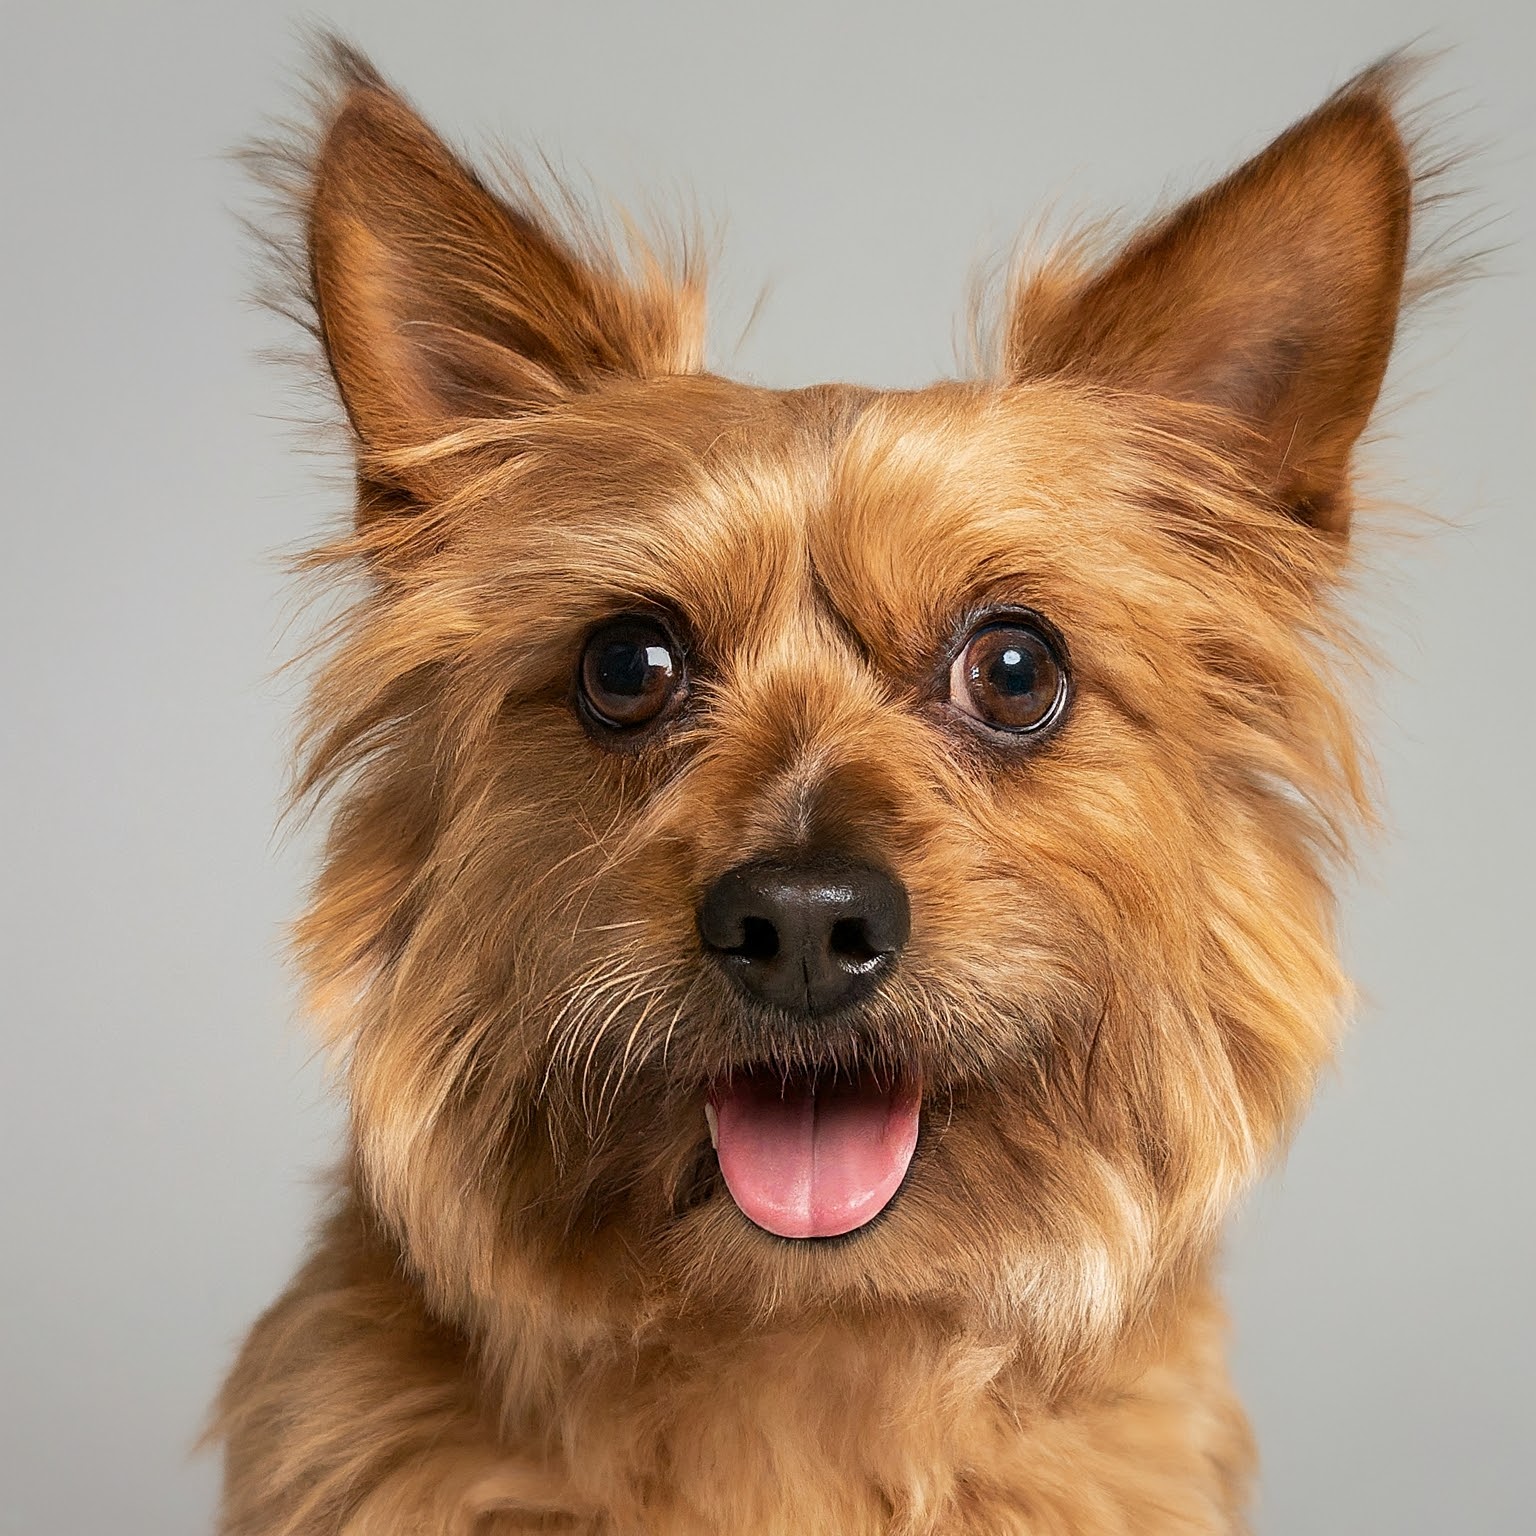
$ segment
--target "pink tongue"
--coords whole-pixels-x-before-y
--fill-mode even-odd
[[[881,1089],[868,1082],[812,1082],[801,1077],[784,1084],[777,1073],[740,1076],[716,1086],[710,1096],[715,1113],[717,1157],[725,1182],[738,1207],[755,1225],[784,1238],[828,1237],[847,1233],[867,1223],[890,1202],[904,1178],[917,1141],[920,1094],[913,1086]]]

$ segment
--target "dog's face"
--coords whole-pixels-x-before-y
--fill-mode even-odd
[[[648,266],[637,277],[485,190],[361,63],[345,58],[301,191],[318,328],[360,448],[359,527],[327,554],[359,572],[365,591],[315,693],[310,787],[343,781],[325,869],[301,936],[319,1007],[347,1047],[361,1177],[443,1306],[469,1313],[556,1295],[567,1311],[764,1315],[916,1305],[1026,1329],[1044,1356],[1084,1348],[1190,1255],[1285,1131],[1325,1054],[1340,999],[1321,864],[1359,794],[1329,596],[1344,558],[1348,455],[1377,395],[1396,320],[1410,188],[1385,76],[1366,76],[1239,173],[1096,267],[1055,265],[1015,288],[1003,381],[886,394],[843,386],[773,393],[702,373],[695,286]]]

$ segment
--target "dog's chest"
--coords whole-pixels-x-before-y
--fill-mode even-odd
[[[609,1451],[572,1470],[601,1512],[591,1536],[936,1536],[1230,1536],[1239,1532],[1250,1454],[1246,1425],[1220,1382],[1197,1380],[1193,1369],[1160,1367],[1135,1391],[1076,1409],[1050,1411],[1012,1400],[994,1386],[979,1390],[954,1370],[936,1374],[890,1362],[858,1379],[843,1375],[834,1356],[819,1375],[798,1369],[721,1374],[712,1392],[694,1385],[667,1399],[644,1393],[626,1426],[610,1417],[601,1432]],[[633,1460],[622,1470],[610,1457],[615,1440],[627,1440]],[[591,1477],[601,1466],[613,1480]]]

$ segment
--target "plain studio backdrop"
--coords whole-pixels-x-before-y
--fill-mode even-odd
[[[689,196],[726,226],[713,294],[715,366],[775,386],[835,377],[905,387],[951,372],[967,275],[1041,211],[1146,210],[1250,154],[1363,63],[1417,36],[1448,49],[1425,83],[1457,140],[1476,142],[1467,211],[1488,211],[1489,274],[1412,326],[1396,359],[1373,476],[1445,520],[1410,546],[1384,549],[1365,604],[1389,661],[1372,727],[1387,788],[1388,832],[1346,894],[1346,945],[1364,996],[1358,1020],[1285,1169],[1249,1203],[1227,1250],[1237,1375],[1262,1443],[1262,1536],[1502,1536],[1531,1530],[1533,1411],[1533,900],[1533,379],[1536,12],[1527,0],[1128,4],[950,3],[393,4],[6,3],[0,13],[3,509],[3,1103],[0,1107],[0,1529],[16,1536],[189,1536],[210,1530],[218,1469],[190,1447],[241,1332],[291,1274],[340,1123],[296,1011],[281,935],[300,905],[314,837],[275,834],[295,689],[271,675],[304,633],[278,562],[346,513],[343,461],[305,453],[292,381],[256,356],[286,333],[246,302],[252,263],[233,214],[250,200],[227,151],[284,106],[302,56],[297,26],[319,19],[354,38],[459,143],[534,148],[630,204]]]

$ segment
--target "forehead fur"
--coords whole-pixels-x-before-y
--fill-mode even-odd
[[[1295,560],[1313,541],[1285,538],[1287,522],[1266,509],[1235,467],[1178,435],[1177,414],[1061,383],[1000,389],[958,384],[880,395],[843,386],[779,393],[697,376],[626,388],[490,433],[500,461],[474,475],[438,512],[442,551],[430,574],[565,588],[568,607],[654,601],[674,602],[704,640],[726,647],[791,591],[814,592],[875,656],[895,666],[961,611],[985,601],[1064,604],[1092,624],[1109,596],[1118,608],[1168,604],[1178,579],[1204,586],[1243,567],[1300,592],[1329,562]],[[1265,551],[1260,534],[1286,547]],[[1253,602],[1267,600],[1256,579]]]

